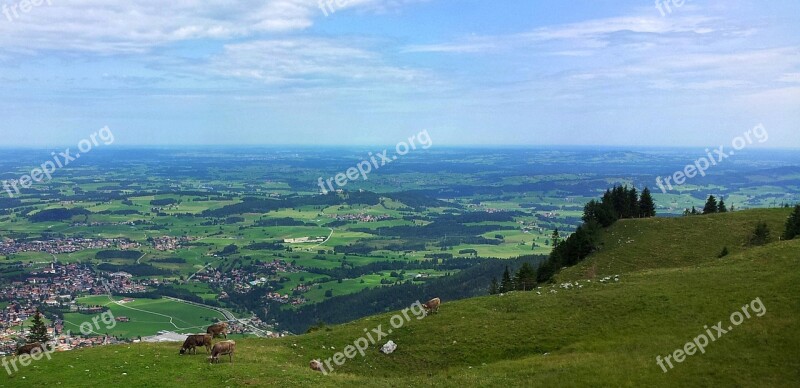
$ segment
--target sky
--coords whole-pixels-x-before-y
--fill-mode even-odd
[[[725,144],[761,123],[770,139],[753,147],[800,148],[800,3],[796,0],[739,1],[609,0],[133,0],[0,0],[0,147],[50,147],[75,144],[106,125],[114,132],[115,144],[135,146],[228,145],[350,145],[394,144],[427,129],[435,145],[581,145],[710,147]]]

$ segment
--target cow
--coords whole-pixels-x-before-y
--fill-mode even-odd
[[[226,339],[227,339],[227,323],[223,322],[222,322],[211,325],[207,329],[207,334],[211,334],[213,338],[217,337],[221,335]]]
[[[432,299],[423,305],[424,309],[428,312],[438,312],[439,307],[441,303],[440,298],[437,297]]]
[[[211,351],[211,356],[209,356],[210,363],[220,363],[219,356],[222,355],[229,355],[230,362],[233,363],[232,358],[233,354],[235,351],[235,342],[231,340],[225,340],[227,341],[222,341],[215,344],[214,345]]]
[[[46,351],[46,350],[42,344],[38,342],[33,343],[24,345],[18,347],[16,351],[16,355],[21,355],[25,354],[32,355],[32,353],[36,348],[40,349],[40,351]]]
[[[203,346],[206,348],[206,352],[209,353],[212,345],[212,335],[208,334],[194,334],[188,336],[184,342],[180,351],[181,355],[189,353],[190,351],[196,354],[196,347]]]

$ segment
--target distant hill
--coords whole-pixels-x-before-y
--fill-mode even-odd
[[[452,302],[445,300],[439,313],[420,320],[414,319],[381,341],[393,340],[399,347],[391,356],[378,353],[379,345],[371,346],[363,359],[359,354],[328,376],[310,370],[307,363],[314,358],[329,358],[379,324],[387,331],[392,313],[378,315],[305,335],[274,340],[239,339],[234,364],[207,365],[202,349],[197,356],[178,356],[179,344],[137,344],[104,347],[55,354],[52,361],[40,360],[10,377],[1,372],[0,385],[19,384],[41,385],[212,386],[506,386],[795,386],[800,380],[800,300],[797,292],[800,281],[800,240],[774,242],[762,247],[747,248],[741,245],[754,223],[765,219],[776,237],[782,230],[783,209],[746,211],[703,217],[622,221],[606,232],[603,249],[578,266],[558,274],[559,279],[584,279],[592,267],[596,267],[596,278],[580,281],[568,290],[553,284],[535,292],[517,292]],[[721,320],[728,327],[730,315],[758,297],[767,311],[760,317],[754,315],[705,347],[705,353],[689,356],[666,373],[656,364],[656,357],[670,354]],[[718,260],[715,255],[726,245],[732,254]],[[619,274],[619,281],[600,282],[602,276]]]

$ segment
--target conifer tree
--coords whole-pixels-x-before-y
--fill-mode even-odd
[[[728,210],[724,202],[724,200],[721,196],[719,203],[718,204],[717,211],[720,213],[724,213],[728,212]]]
[[[513,290],[514,289],[510,274],[508,267],[509,266],[506,266],[502,278],[500,285],[499,292],[502,293],[508,292]]]
[[[43,344],[50,340],[47,334],[47,329],[42,316],[41,312],[37,309],[35,314],[32,320],[32,325],[30,331],[27,337],[28,343],[34,343],[38,342]]]
[[[703,214],[710,214],[715,213],[719,210],[718,209],[716,198],[712,195],[710,195],[703,209]]]
[[[559,233],[558,228],[555,228],[552,234],[551,240],[552,238],[552,244],[553,248],[556,248],[561,241]]]
[[[536,272],[530,264],[526,262],[521,267],[517,272],[515,278],[515,285],[517,290],[526,291],[532,290],[536,282]]]
[[[627,196],[626,205],[627,208],[625,214],[628,216],[623,218],[635,218],[639,217],[639,197],[637,191],[635,187],[633,187],[628,191],[626,185],[625,190],[626,190],[625,195]]]
[[[499,287],[497,279],[493,277],[489,288],[489,293],[490,295],[494,295],[499,293]]]
[[[797,205],[792,213],[787,220],[786,224],[786,228],[782,237],[785,240],[790,240],[796,238],[800,233],[800,205]]]
[[[639,203],[639,211],[640,217],[647,218],[656,216],[655,205],[649,188],[645,187],[642,192],[641,197]]]

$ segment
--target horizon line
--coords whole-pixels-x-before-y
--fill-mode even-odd
[[[329,148],[370,148],[393,147],[397,145],[385,144],[328,144],[324,145],[310,144],[185,144],[136,144],[116,145],[112,144],[97,146],[92,150],[131,149],[189,149],[206,148],[216,149],[249,148],[316,148],[320,149]],[[713,147],[708,145],[607,145],[599,144],[592,145],[548,144],[449,144],[439,145],[435,144],[427,149],[417,149],[417,151],[434,148],[455,149],[539,149],[543,148],[580,149],[592,148],[599,149],[649,149],[654,150],[687,149]],[[11,150],[37,150],[74,148],[74,145],[0,145],[0,149]],[[800,146],[792,147],[748,147],[742,150],[765,151],[800,151]]]

